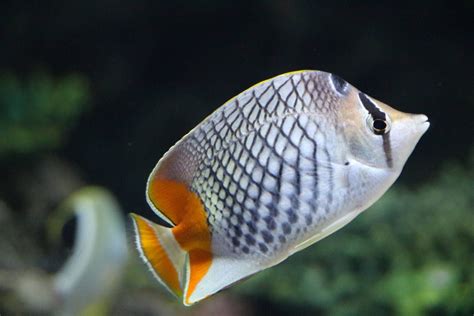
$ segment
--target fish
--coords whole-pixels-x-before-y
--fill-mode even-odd
[[[146,199],[151,208],[166,225],[162,225],[136,214],[132,214],[137,248],[143,260],[157,280],[186,305],[191,305],[251,275],[280,263],[293,254],[306,248],[343,227],[380,198],[397,179],[417,143],[430,126],[427,116],[401,112],[365,94],[338,76],[327,72],[312,70],[303,70],[288,73],[260,82],[229,100],[211,114],[168,150],[155,166],[146,182]]]

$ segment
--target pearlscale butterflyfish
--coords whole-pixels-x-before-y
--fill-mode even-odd
[[[428,130],[429,122],[425,115],[403,113],[367,95],[337,76],[326,72],[305,70],[288,73],[260,82],[226,102],[174,145],[158,162],[149,176],[146,187],[146,198],[151,208],[168,226],[161,225],[132,213],[138,250],[154,276],[186,305],[191,305],[246,277],[273,266],[343,227],[380,198],[399,176],[408,158],[421,137]]]

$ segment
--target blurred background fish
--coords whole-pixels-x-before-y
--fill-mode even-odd
[[[428,134],[421,139],[397,182],[382,198],[349,225],[314,246],[289,257],[285,263],[263,271],[248,280],[186,309],[152,277],[133,250],[126,261],[118,261],[110,287],[94,285],[92,276],[107,272],[107,259],[90,257],[90,275],[83,280],[96,288],[98,295],[79,295],[84,285],[66,292],[82,313],[125,315],[250,315],[263,313],[313,315],[395,314],[408,315],[435,314],[471,314],[474,309],[474,218],[473,79],[473,1],[417,1],[410,4],[333,1],[241,1],[234,3],[219,1],[125,1],[34,2],[0,0],[0,315],[61,313],[59,301],[51,300],[51,281],[65,270],[81,243],[80,232],[108,233],[104,226],[88,227],[78,214],[54,222],[59,206],[82,188],[98,184],[115,201],[122,223],[129,212],[137,212],[155,223],[166,225],[149,207],[143,195],[144,183],[156,162],[178,140],[230,97],[261,80],[296,69],[319,69],[336,73],[369,96],[396,106],[398,111],[427,114],[431,124]],[[91,217],[98,220],[103,203],[88,203]],[[123,238],[110,238],[115,249],[123,249]],[[131,220],[126,234],[133,235]],[[130,239],[126,246],[135,247]]]

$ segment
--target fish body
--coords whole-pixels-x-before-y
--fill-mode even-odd
[[[250,275],[279,263],[292,254],[307,247],[342,227],[375,202],[396,180],[419,139],[429,127],[427,116],[403,113],[368,96],[335,75],[319,71],[299,71],[281,75],[255,85],[225,103],[173,146],[156,165],[147,182],[146,197],[151,207],[170,227],[158,225],[137,215],[133,215],[138,248],[153,274],[175,295],[182,298],[184,304],[190,305]]]

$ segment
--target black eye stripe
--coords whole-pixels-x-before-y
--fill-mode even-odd
[[[337,92],[344,95],[347,93],[348,83],[343,79],[336,75],[332,74],[330,74],[330,78]]]
[[[361,102],[366,109],[370,114],[374,120],[378,119],[382,120],[386,120],[386,116],[385,113],[380,110],[364,93],[360,92],[359,93],[358,95]]]
[[[379,109],[365,94],[359,92],[358,95],[361,102],[365,108],[369,113],[374,121],[381,120],[386,122],[386,114]],[[378,135],[382,136],[383,144],[383,148],[385,156],[386,163],[389,168],[393,167],[392,149],[391,144],[390,137],[389,133],[386,133],[385,130],[378,132],[374,132]]]

